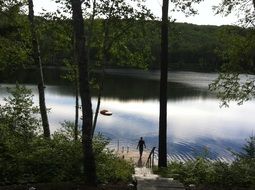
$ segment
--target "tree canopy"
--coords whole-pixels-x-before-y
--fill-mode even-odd
[[[239,105],[248,100],[252,99],[255,94],[255,79],[253,75],[247,75],[250,74],[254,74],[255,52],[255,34],[254,30],[255,14],[255,1],[253,0],[236,1],[232,0],[224,0],[219,6],[215,8],[218,14],[223,14],[227,15],[233,12],[238,13],[240,24],[245,28],[250,27],[247,29],[242,28],[238,31],[234,31],[231,27],[226,30],[221,36],[221,40],[223,44],[218,50],[218,54],[222,58],[223,62],[221,69],[221,72],[218,78],[210,85],[210,89],[217,92],[217,96],[222,100],[222,105],[228,106],[230,101],[237,101]]]

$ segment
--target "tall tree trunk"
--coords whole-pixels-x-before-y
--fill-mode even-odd
[[[116,0],[113,0],[110,9],[108,17],[105,21],[104,19],[104,33],[103,50],[102,68],[102,71],[100,81],[98,94],[97,103],[96,109],[93,122],[93,130],[92,135],[94,136],[95,131],[98,117],[99,113],[99,111],[101,103],[101,99],[104,86],[105,71],[105,67],[109,58],[109,51],[110,47],[109,40],[109,24],[112,14],[113,8],[115,1]],[[94,0],[94,4],[95,2],[95,0]]]
[[[92,14],[90,20],[89,34],[88,45],[88,50],[90,50],[90,46],[91,46],[93,30],[95,17],[96,11],[96,0],[93,0],[93,7]],[[92,127],[92,136],[93,138],[94,134],[96,126],[98,116],[101,102],[102,87],[99,84],[99,90],[97,103],[96,110],[94,116]]]
[[[75,67],[75,118],[74,133],[74,140],[77,141],[78,139],[78,129],[79,113],[79,89],[78,74],[77,67]],[[77,61],[73,62],[76,63],[76,62]]]
[[[99,86],[98,96],[97,100],[97,104],[95,113],[93,122],[92,135],[93,137],[95,132],[98,116],[99,114],[100,104],[101,106],[101,100],[103,88],[104,82],[105,81],[101,80],[101,84]],[[104,78],[104,74],[101,75],[103,75],[102,78]],[[102,71],[103,73],[106,71]]]
[[[75,51],[75,37],[74,31],[72,36],[73,52],[73,56],[72,61],[73,59],[73,64],[74,64],[72,68],[73,69],[74,77],[75,96],[75,115],[74,132],[74,140],[77,141],[78,139],[78,132],[79,116],[79,81],[77,61],[77,57]]]
[[[28,0],[29,11],[29,15],[28,15],[30,23],[30,28],[32,40],[33,56],[34,61],[37,66],[38,64],[40,75],[39,73],[40,79],[39,83],[38,81],[39,100],[39,104],[42,121],[43,128],[44,132],[44,137],[49,138],[50,138],[50,131],[48,119],[46,106],[45,101],[45,95],[44,88],[45,90],[44,81],[43,72],[40,54],[40,50],[36,32],[34,18],[33,0]]]
[[[163,0],[162,14],[161,39],[161,68],[160,89],[160,108],[159,129],[159,153],[158,166],[161,167],[167,167],[167,89],[168,69],[168,14],[169,0]]]
[[[103,50],[102,68],[102,71],[100,81],[98,94],[97,105],[95,114],[93,124],[93,136],[95,131],[97,120],[101,103],[101,99],[104,86],[105,71],[105,67],[107,63],[109,57],[108,56],[108,47],[109,29],[109,20],[107,19],[104,24],[104,33]],[[111,15],[111,12],[110,13]]]
[[[89,86],[88,65],[88,57],[85,45],[86,41],[84,30],[84,22],[82,14],[81,4],[81,0],[71,0],[73,13],[73,21],[75,45],[76,59],[78,64],[79,80],[79,85],[81,101],[83,122],[82,120],[82,136],[83,152],[84,160],[83,158],[84,171],[85,179],[87,184],[92,185],[96,185],[96,171],[95,162],[92,144],[92,108],[90,90]]]

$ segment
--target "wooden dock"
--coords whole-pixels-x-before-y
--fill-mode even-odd
[[[119,156],[117,157],[119,157],[124,159],[128,161],[130,161],[137,167],[141,167],[145,166],[147,159],[149,155],[149,152],[148,151],[144,151],[141,160],[140,158],[138,149],[137,151],[133,150],[127,151],[120,151],[115,153]]]

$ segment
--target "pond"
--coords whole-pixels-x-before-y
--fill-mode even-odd
[[[167,116],[168,152],[169,159],[174,160],[182,160],[193,159],[197,156],[201,156],[205,155],[212,159],[218,159],[226,161],[230,161],[233,159],[231,151],[239,151],[247,138],[252,135],[255,130],[255,121],[253,118],[255,114],[255,101],[250,101],[241,106],[231,103],[229,108],[220,108],[220,102],[212,93],[208,91],[208,86],[217,76],[217,74],[207,73],[185,72],[169,72],[168,85],[168,112]],[[159,99],[159,71],[119,70],[108,70],[105,80],[105,85],[101,105],[101,109],[105,109],[110,110],[114,115],[108,116],[99,115],[96,131],[102,133],[111,139],[110,147],[116,149],[118,143],[120,147],[135,149],[140,136],[144,137],[148,150],[154,146],[158,147]],[[46,101],[47,107],[51,109],[49,116],[51,131],[59,129],[63,120],[73,121],[75,110],[75,100],[73,87],[67,83],[55,83],[60,77],[55,77],[57,78],[47,82],[46,93]],[[0,83],[0,95],[1,103],[3,103],[3,97],[9,96],[5,88],[14,84]],[[31,88],[35,95],[35,102],[38,102],[37,87],[28,80],[34,77],[27,77],[25,81],[27,87]],[[93,107],[95,110],[96,102],[96,91],[93,89],[92,98]]]

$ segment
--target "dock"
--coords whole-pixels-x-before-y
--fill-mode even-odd
[[[147,159],[149,155],[149,152],[148,151],[144,151],[141,160],[140,158],[139,151],[133,150],[128,151],[130,150],[126,151],[120,151],[115,154],[117,154],[119,158],[126,159],[124,160],[131,161],[134,165],[136,167],[141,167],[145,166]]]

